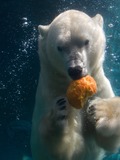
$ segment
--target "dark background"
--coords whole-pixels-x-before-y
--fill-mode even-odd
[[[99,13],[104,17],[104,28],[107,39],[106,54],[106,59],[104,65],[105,71],[107,76],[111,82],[116,95],[120,95],[120,31],[120,4],[119,0],[83,0],[19,0],[1,0],[0,3],[0,160],[21,160],[24,155],[30,156],[30,149],[29,142],[31,126],[31,121],[34,104],[35,94],[38,80],[39,70],[40,72],[39,61],[37,51],[37,38],[38,34],[37,27],[40,24],[49,24],[55,16],[65,10],[72,9],[76,9],[81,10],[92,16]],[[112,159],[120,160],[119,155],[115,155]]]

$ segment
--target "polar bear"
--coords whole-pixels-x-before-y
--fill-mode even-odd
[[[115,152],[120,145],[120,97],[115,97],[110,83],[104,73],[103,66],[105,45],[106,41],[103,29],[103,20],[102,16],[98,14],[92,18],[82,12],[75,10],[69,10],[62,13],[55,18],[50,25],[43,26],[39,26],[39,52],[41,71],[36,96],[36,100],[32,123],[31,145],[33,157],[33,160],[83,160],[101,160],[106,151]],[[81,110],[74,109],[67,100],[66,95],[66,91],[71,80],[76,80],[88,74],[95,78],[98,88],[95,96],[91,97]]]

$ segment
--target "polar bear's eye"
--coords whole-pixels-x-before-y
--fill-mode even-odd
[[[85,46],[89,44],[89,40],[87,40],[89,39],[85,40],[84,44]]]
[[[59,52],[62,52],[63,50],[64,49],[60,46],[57,47],[57,48]]]

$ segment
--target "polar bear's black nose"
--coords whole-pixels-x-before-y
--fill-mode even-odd
[[[68,69],[68,73],[70,77],[74,80],[80,79],[82,76],[82,68],[80,66],[77,66],[73,67],[69,67]]]

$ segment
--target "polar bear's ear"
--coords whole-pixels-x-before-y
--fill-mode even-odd
[[[49,29],[49,25],[39,25],[38,28],[39,33],[43,39],[47,34]]]
[[[93,16],[93,20],[99,24],[99,26],[103,28],[104,21],[102,16],[99,14],[97,14],[94,18]]]

